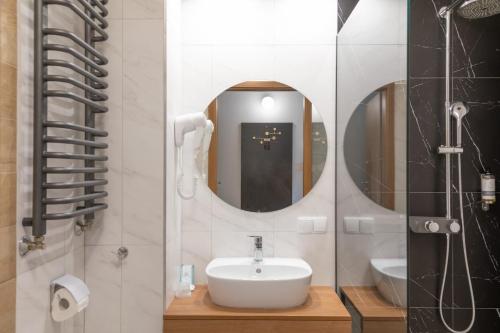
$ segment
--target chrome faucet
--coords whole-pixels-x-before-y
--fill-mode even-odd
[[[263,240],[262,236],[248,236],[254,239],[254,262],[262,262],[263,260],[263,252],[262,248],[263,244]]]

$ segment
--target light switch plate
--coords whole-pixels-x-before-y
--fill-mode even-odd
[[[352,234],[371,234],[375,233],[375,219],[372,217],[344,217],[344,229],[345,233]]]
[[[312,234],[314,230],[314,225],[313,220],[309,217],[299,217],[297,221],[297,229],[298,233],[303,234]]]
[[[323,234],[327,232],[327,217],[323,216],[319,216],[321,217],[314,217],[313,220],[313,227],[314,231],[312,231],[316,234]]]
[[[357,217],[344,217],[344,229],[345,233],[352,234],[356,234],[360,232],[359,228],[360,228],[359,218]]]
[[[304,216],[297,219],[297,229],[300,234],[319,234],[326,233],[328,228],[327,223],[327,216]]]
[[[374,234],[375,232],[375,226],[374,219],[372,218],[360,218],[359,223],[359,232],[363,234]]]

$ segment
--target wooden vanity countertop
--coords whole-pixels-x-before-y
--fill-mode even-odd
[[[364,320],[377,321],[406,321],[406,309],[394,306],[383,299],[379,292],[375,287],[356,286],[354,287],[341,287],[341,293],[348,298]]]
[[[306,303],[302,306],[296,308],[275,310],[247,309],[239,309],[222,307],[214,304],[211,300],[209,295],[207,286],[201,285],[196,287],[190,298],[175,299],[166,311],[164,317],[165,320],[268,320],[327,321],[351,321],[351,316],[337,295],[331,287],[321,286],[312,286],[310,289],[309,297]]]

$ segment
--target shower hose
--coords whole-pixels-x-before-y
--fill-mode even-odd
[[[446,254],[444,272],[441,285],[439,304],[439,311],[441,319],[445,327],[452,333],[468,333],[474,325],[476,312],[474,295],[471,278],[468,260],[466,244],[466,235],[464,219],[463,193],[462,178],[462,167],[461,154],[458,154],[458,166],[459,196],[460,214],[462,233],[462,241],[465,266],[467,277],[471,300],[472,312],[472,316],[469,325],[465,329],[460,331],[452,328],[445,319],[443,313],[443,303],[444,291],[446,284],[448,267],[449,265],[449,255],[451,243],[450,240],[450,234],[446,234]]]

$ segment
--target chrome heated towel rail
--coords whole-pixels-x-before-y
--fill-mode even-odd
[[[44,239],[47,229],[47,221],[81,217],[84,225],[94,219],[94,212],[108,208],[107,204],[96,201],[107,196],[107,192],[97,189],[108,183],[103,175],[108,171],[102,162],[107,160],[107,156],[99,152],[109,147],[102,139],[109,133],[96,127],[96,114],[108,112],[108,108],[103,102],[108,99],[105,89],[109,86],[104,79],[109,75],[104,66],[109,61],[96,47],[96,43],[108,40],[106,17],[108,13],[106,6],[108,0],[34,0],[34,95],[33,150],[33,198],[32,217],[23,219],[23,225],[32,227],[33,240],[29,243],[30,249],[43,248]],[[82,106],[82,119],[69,122],[49,118],[50,98],[65,99]],[[59,6],[82,22],[85,31],[80,34],[70,29],[49,26],[49,6]],[[63,212],[48,212],[47,206],[71,204],[72,210]],[[69,196],[50,194],[58,189],[73,189],[77,193]],[[50,180],[50,177],[72,176],[70,180],[56,181]],[[62,129],[68,136],[53,135],[54,129]],[[71,165],[60,163],[66,160],[74,161]],[[56,147],[71,147],[60,152]],[[52,73],[58,69],[68,74]],[[66,60],[58,59],[57,54],[63,55]],[[57,90],[54,85],[66,87]]]

